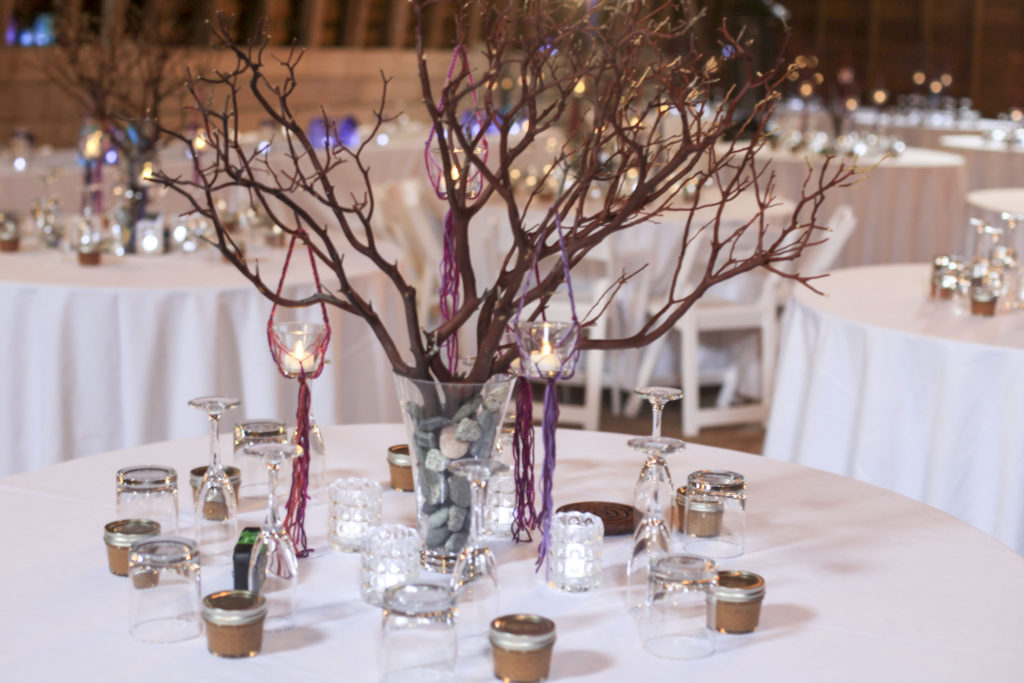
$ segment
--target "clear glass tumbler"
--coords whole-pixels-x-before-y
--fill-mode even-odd
[[[155,537],[132,545],[129,561],[129,572],[132,588],[132,600],[130,634],[138,639],[149,642],[165,643],[181,641],[199,636],[202,632],[199,552],[194,540],[174,537]]]
[[[345,552],[362,552],[364,537],[368,529],[381,524],[382,512],[382,488],[378,481],[359,477],[350,477],[337,480],[328,489],[329,507],[328,541],[332,548]]]
[[[604,527],[601,518],[593,514],[584,512],[559,512],[554,515],[551,525],[551,545],[547,557],[548,585],[558,590],[570,592],[581,592],[599,588],[601,581]]]
[[[382,682],[433,681],[453,681],[458,639],[455,624],[455,597],[447,586],[425,583],[409,583],[388,589],[384,594],[381,639],[378,649],[380,676]]]
[[[178,530],[178,486],[176,469],[155,465],[140,465],[120,469],[117,473],[116,504],[118,516],[123,519],[147,519],[159,523],[163,534],[175,534]]]
[[[415,580],[419,572],[420,562],[420,536],[415,528],[393,524],[385,524],[368,530],[365,536],[361,564],[361,595],[366,602],[381,607],[385,591],[389,588]]]
[[[717,568],[714,561],[702,556],[683,554],[669,554],[653,560],[650,569],[647,599],[638,621],[644,648],[653,655],[671,659],[695,659],[714,653],[715,614],[715,589],[717,582]]]
[[[684,546],[686,551],[717,559],[736,557],[743,554],[745,545],[745,525],[746,485],[744,476],[733,471],[699,470],[688,475],[686,493],[686,512],[684,524]]]

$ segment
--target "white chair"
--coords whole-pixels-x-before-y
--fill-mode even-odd
[[[799,260],[793,265],[792,272],[797,272],[803,275],[819,275],[828,273],[833,267],[857,226],[857,218],[851,206],[844,204],[836,208],[827,220],[828,239],[823,244],[807,249]],[[784,305],[792,291],[795,282],[785,278],[778,289],[779,304]]]
[[[440,284],[439,265],[442,259],[442,249],[440,231],[427,217],[427,212],[421,203],[420,181],[414,179],[406,179],[385,185],[379,195],[374,227],[400,248],[408,265],[409,279],[417,291],[417,307],[422,325],[429,325],[436,317],[437,298]]]

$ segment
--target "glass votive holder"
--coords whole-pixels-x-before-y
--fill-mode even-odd
[[[215,656],[227,658],[242,658],[256,656],[262,648],[264,622],[267,611],[266,601],[262,595],[246,590],[219,591],[203,598],[202,614],[206,627],[208,651]]]
[[[13,214],[4,213],[0,213],[0,252],[15,252],[19,250],[20,236],[19,229],[20,217]]]
[[[745,517],[746,485],[744,476],[733,471],[699,470],[688,475],[686,490],[686,511],[684,523],[684,546],[686,551],[714,558],[736,557],[743,553],[745,540]]]
[[[246,454],[245,449],[250,446],[268,443],[285,444],[289,442],[290,435],[284,422],[269,420],[252,420],[235,424],[233,443],[234,465],[239,468],[242,485],[240,492],[241,498],[266,500],[268,493],[268,482],[266,466],[262,458]],[[278,490],[283,491],[290,490],[290,468],[281,468],[278,479]]]
[[[449,587],[436,584],[422,583],[408,583],[387,590],[384,595],[380,646],[378,652],[381,681],[394,682],[417,680],[454,680],[454,670],[457,654],[457,643],[455,599]]]
[[[377,481],[359,477],[349,477],[336,480],[329,488],[329,521],[328,540],[332,548],[345,552],[360,552],[363,548],[364,536],[369,528],[380,524],[382,516],[382,489]]]
[[[387,460],[389,465],[390,477],[390,484],[392,488],[401,491],[413,491],[414,487],[411,458],[408,444],[398,444],[388,448]]]
[[[550,533],[551,544],[547,554],[547,573],[549,586],[558,590],[570,592],[581,592],[599,588],[601,580],[604,527],[600,517],[591,513],[574,511],[570,512],[558,512],[552,517]]]
[[[532,682],[546,680],[549,674],[551,658],[556,637],[555,623],[542,616],[527,614],[515,614],[496,618],[491,622],[490,633],[495,678],[511,682]]]
[[[513,535],[512,526],[515,511],[516,499],[515,481],[514,476],[511,472],[501,472],[491,476],[487,482],[483,515],[483,526],[482,533],[484,537],[499,539],[511,539]]]
[[[715,588],[717,581],[717,569],[714,561],[702,556],[683,554],[669,554],[651,561],[647,599],[638,621],[644,648],[653,655],[671,659],[694,659],[714,653],[715,609]]]
[[[182,538],[157,536],[134,544],[130,552],[129,569],[132,587],[132,600],[130,634],[142,641],[165,643],[181,641],[198,636],[202,631],[200,612],[200,571],[199,552],[194,541]]]
[[[176,470],[169,467],[153,465],[143,465],[123,468],[117,471],[116,506],[119,517],[126,519],[148,519],[159,523],[164,534],[175,534],[178,529],[178,487]]]
[[[368,529],[364,537],[361,565],[361,594],[365,602],[381,607],[385,591],[389,588],[409,582],[417,576],[419,571],[421,542],[417,530],[411,527],[393,524],[385,524]]]
[[[970,314],[980,316],[995,316],[998,299],[998,293],[994,289],[984,285],[972,285],[969,292],[970,300]]]
[[[135,519],[125,519],[108,523],[104,528],[104,539],[107,550],[109,570],[114,574],[120,576],[128,576],[130,550],[133,543],[159,535],[161,531],[159,523],[151,520]]]
[[[716,603],[715,622],[709,626],[723,633],[736,634],[750,633],[757,629],[765,590],[765,581],[761,576],[747,571],[719,571],[715,593]]]

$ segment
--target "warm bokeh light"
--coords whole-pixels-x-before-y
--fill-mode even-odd
[[[814,89],[812,84],[808,82],[805,82],[800,85],[799,90],[799,94],[803,97],[810,97],[813,93]]]
[[[943,89],[942,83],[938,80],[932,80],[929,84],[929,91],[934,94],[940,94]]]
[[[919,86],[924,84],[926,80],[926,74],[922,71],[917,71],[913,73],[912,79],[914,84]]]
[[[884,88],[876,88],[872,93],[872,100],[875,104],[880,106],[886,104],[887,100],[888,102],[889,95],[888,91]]]

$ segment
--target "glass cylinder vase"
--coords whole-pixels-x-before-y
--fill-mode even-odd
[[[509,375],[496,375],[483,383],[457,382],[446,383],[429,380],[416,380],[395,374],[396,386],[408,434],[416,493],[417,525],[423,545],[421,557],[423,566],[429,570],[449,573],[468,538],[470,520],[471,488],[469,481],[450,472],[449,463],[466,458],[489,458],[498,436],[514,382]]]

